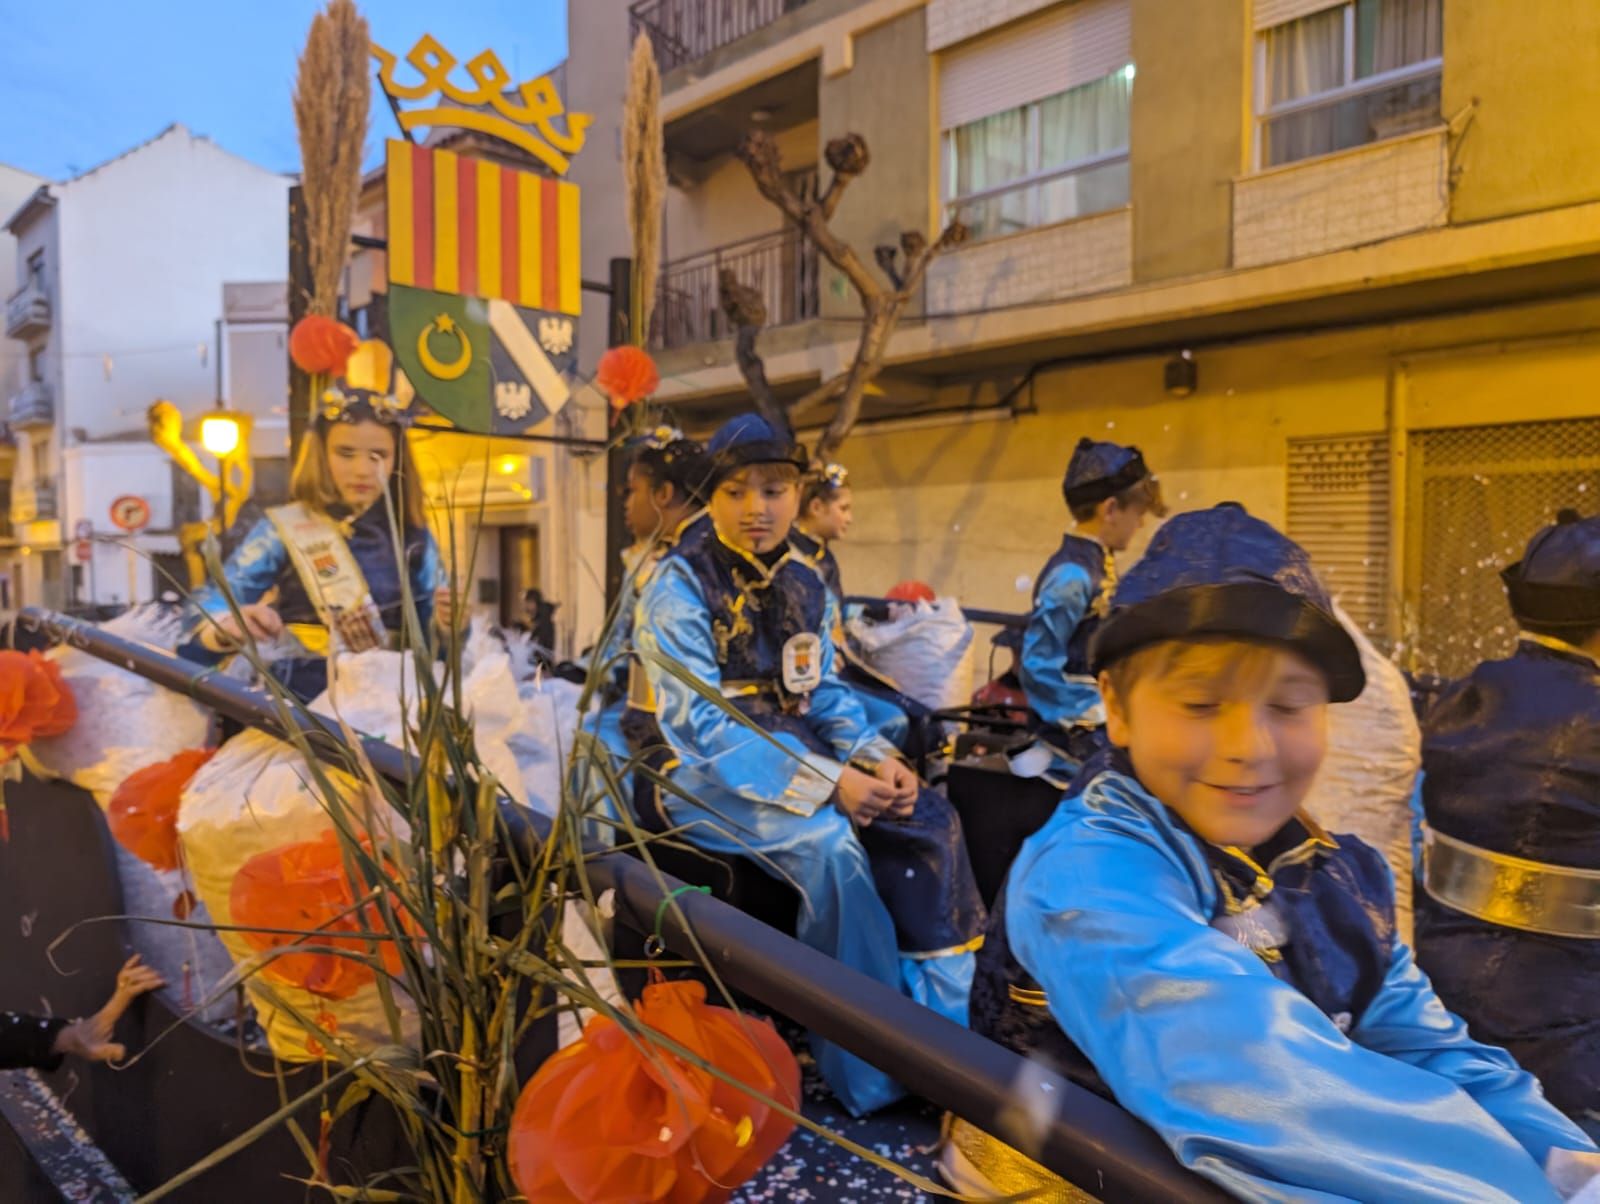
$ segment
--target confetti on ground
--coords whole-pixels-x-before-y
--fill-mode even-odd
[[[820,1135],[798,1128],[787,1144],[759,1174],[732,1196],[731,1204],[759,1204],[782,1201],[797,1204],[870,1204],[877,1201],[923,1201],[932,1197]],[[935,1163],[941,1111],[921,1099],[909,1099],[862,1119],[851,1118],[822,1083],[799,1031],[779,1017],[774,1022],[798,1054],[803,1074],[803,1112],[807,1117],[882,1157],[937,1182]]]

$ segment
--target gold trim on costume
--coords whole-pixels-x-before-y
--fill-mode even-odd
[[[1031,1204],[1098,1204],[1097,1198],[1085,1192],[1004,1143],[960,1118],[951,1116],[946,1139],[996,1191],[1006,1196],[1026,1195]]]
[[[980,934],[965,943],[933,951],[917,952],[901,952],[900,957],[914,961],[924,961],[947,956],[953,956],[968,952],[974,952],[984,944],[984,935]]]
[[[1557,866],[1483,849],[1424,826],[1424,887],[1432,898],[1448,907],[1501,927],[1561,937],[1600,940],[1600,871]]]
[[[1042,989],[1031,989],[1012,984],[1008,986],[1008,997],[1014,1002],[1028,1006],[1044,1008],[1048,1006],[1048,996]]]
[[[1558,638],[1521,630],[1518,634],[1519,640],[1533,643],[1551,650],[1585,659],[1600,669],[1600,659],[1584,649]]]

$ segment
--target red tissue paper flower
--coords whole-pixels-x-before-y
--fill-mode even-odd
[[[289,347],[291,358],[306,373],[336,376],[342,373],[360,341],[358,334],[349,326],[332,318],[320,315],[308,315],[297,322],[290,334]]]
[[[57,664],[35,651],[25,653],[0,649],[0,762],[9,759],[19,747],[39,738],[61,735],[71,728],[77,717],[75,699]]]
[[[650,355],[638,346],[625,345],[608,349],[599,360],[595,379],[597,384],[610,398],[613,410],[621,410],[653,394],[660,384],[659,371]]]
[[[932,587],[923,582],[913,580],[898,583],[887,592],[886,597],[890,600],[909,603],[922,602],[932,603],[936,601],[936,595]]]

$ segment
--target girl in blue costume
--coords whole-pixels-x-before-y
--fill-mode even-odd
[[[853,523],[853,499],[846,468],[838,464],[830,464],[804,478],[799,517],[789,539],[796,552],[814,565],[828,587],[834,609],[832,628],[840,678],[854,691],[871,728],[893,743],[899,751],[913,757],[937,750],[941,735],[929,709],[900,691],[893,682],[870,669],[852,653],[843,629],[844,599],[840,569],[830,544],[844,537]]]
[[[768,872],[797,883],[803,897],[796,933],[800,940],[964,1023],[976,943],[985,921],[957,817],[945,798],[921,786],[888,742],[871,730],[856,698],[835,673],[827,586],[813,566],[795,554],[789,542],[805,460],[801,450],[757,416],[745,415],[726,423],[706,445],[711,464],[709,512],[687,526],[645,587],[638,607],[635,643],[653,689],[661,733],[678,760],[670,779],[696,803],[663,791],[666,815],[688,841],[724,855],[749,855]],[[899,1098],[903,1089],[881,1072],[815,1036],[812,1046],[823,1078],[850,1111],[861,1115]],[[704,687],[721,694],[739,714],[731,716],[678,675],[685,670]]]
[[[1100,747],[1104,713],[1101,697],[1087,664],[1088,643],[1116,585],[1115,554],[1126,549],[1150,513],[1160,517],[1166,513],[1159,486],[1137,448],[1082,438],[1075,449],[1063,479],[1063,495],[1074,526],[1037,576],[1030,617],[1023,638],[1019,677],[1030,707],[1041,719],[1041,756],[1014,763],[1015,771],[1026,776],[1042,776],[1064,788],[1082,760]]]
[[[993,915],[972,997],[973,1028],[1109,1096],[1160,1133],[1182,1163],[1239,1198],[1257,1201],[1496,1201],[1526,1204],[1563,1199],[1547,1169],[1571,1191],[1594,1174],[1600,1155],[1582,1132],[1543,1098],[1538,1082],[1502,1050],[1479,1044],[1442,1004],[1394,932],[1392,879],[1381,854],[1349,836],[1329,837],[1298,810],[1323,760],[1327,704],[1355,699],[1365,682],[1360,658],[1299,546],[1232,504],[1172,519],[1122,582],[1089,654],[1107,705],[1110,750],[1091,760],[1049,822],[1023,845]],[[1013,1149],[957,1121],[944,1164],[953,1181],[980,1195],[1062,1183]]]
[[[1541,1079],[1552,1101],[1593,1135],[1600,1134],[1600,518],[1567,513],[1533,537],[1522,560],[1502,574],[1521,636],[1511,657],[1482,664],[1438,700],[1424,721],[1422,799],[1427,819],[1425,893],[1416,900],[1418,959],[1447,1004],[1465,1018],[1477,1038],[1502,1044]]]
[[[275,680],[304,702],[327,689],[330,645],[352,652],[397,645],[403,631],[403,572],[422,632],[452,620],[454,610],[438,548],[426,525],[419,482],[404,433],[401,408],[392,396],[371,390],[336,386],[328,390],[315,420],[303,436],[290,484],[291,504],[269,509],[227,560],[222,575],[243,619],[243,631],[229,608],[222,587],[212,582],[196,592],[189,640],[179,652],[202,663],[219,663],[247,639],[288,648],[268,665]],[[390,522],[390,509],[402,527],[398,540]]]
[[[704,507],[702,493],[706,471],[702,447],[674,428],[663,425],[639,438],[625,477],[624,520],[635,543],[624,551],[624,571],[619,595],[605,639],[596,655],[606,679],[601,691],[601,708],[594,718],[592,728],[609,753],[625,797],[635,797],[635,782],[625,768],[633,754],[646,755],[660,744],[642,671],[631,655],[637,604],[641,591],[681,528]],[[654,813],[653,797],[647,792],[637,798],[651,800],[648,812],[635,803],[637,817],[655,830],[663,828]],[[596,832],[604,840],[610,832]]]

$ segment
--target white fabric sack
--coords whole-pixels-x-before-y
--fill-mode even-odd
[[[1410,802],[1421,763],[1421,736],[1406,681],[1400,670],[1377,650],[1337,605],[1335,614],[1357,644],[1368,682],[1357,700],[1328,708],[1328,752],[1304,807],[1329,832],[1354,834],[1384,855],[1395,875],[1398,932],[1405,943],[1411,943],[1413,871]]]
[[[928,707],[938,709],[968,705],[972,692],[974,631],[954,598],[944,597],[932,603],[890,603],[891,617],[885,622],[875,622],[863,615],[854,615],[846,621],[846,631],[870,667],[893,680],[905,694]]]
[[[37,740],[23,750],[23,761],[31,772],[44,779],[64,778],[95,795],[103,809],[118,785],[133,772],[208,743],[211,713],[191,699],[160,686],[124,668],[65,644],[44,654],[57,664],[78,705],[74,726],[60,736]],[[101,630],[164,653],[171,653],[180,639],[180,613],[157,606],[137,607],[99,626]]]
[[[230,897],[236,873],[251,858],[292,843],[315,841],[333,827],[327,807],[301,754],[292,745],[259,731],[247,730],[228,741],[191,781],[184,793],[177,825],[197,895],[218,924],[233,924]],[[244,984],[275,1056],[288,1061],[314,1060],[299,1022],[273,1005],[269,992],[307,1016],[331,1015],[340,1036],[365,1047],[392,1041],[381,995],[375,983],[364,986],[348,999],[332,1000],[254,974]],[[408,701],[416,697],[414,682],[406,681],[411,659],[398,653],[377,651],[338,657],[330,691],[312,702],[312,710],[329,715],[336,712],[360,734],[396,741],[401,735],[401,688]],[[221,939],[238,967],[256,964],[260,953],[238,932],[222,932]],[[346,775],[325,769],[341,796],[333,804],[358,806],[363,786]],[[396,1000],[408,1038],[417,1029],[414,1007],[396,987]],[[403,820],[385,806],[381,819],[403,838]]]

